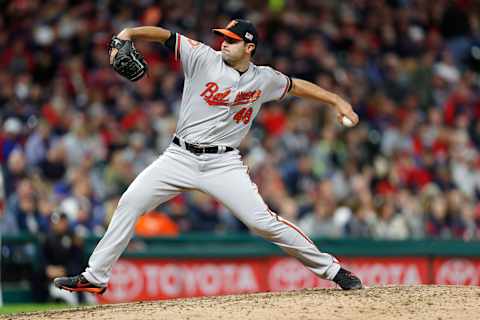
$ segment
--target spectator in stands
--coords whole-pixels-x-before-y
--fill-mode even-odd
[[[467,240],[472,240],[478,237],[478,233],[480,230],[477,225],[475,218],[475,208],[473,204],[467,201],[463,206],[458,218],[458,224],[456,227],[456,236],[460,239]]]
[[[79,175],[73,178],[71,189],[71,194],[62,201],[59,206],[64,213],[68,215],[70,221],[73,229],[76,234],[83,237],[91,235],[101,235],[105,230],[103,225],[105,212],[103,206],[95,197],[92,191],[91,183],[89,178],[84,176]]]
[[[66,158],[67,158],[65,149],[62,143],[57,143],[49,148],[45,158],[38,162],[38,166],[41,175],[45,182],[51,185],[60,180],[65,176],[67,169],[66,162]]]
[[[144,134],[139,132],[135,132],[130,135],[129,140],[129,146],[125,150],[125,155],[126,161],[133,164],[133,174],[136,176],[145,168],[153,162],[157,156],[154,152],[146,147],[146,138]]]
[[[0,211],[0,234],[5,235],[17,235],[19,232],[17,222],[12,212],[7,210],[4,206]],[[4,205],[3,201],[1,205]]]
[[[21,149],[16,149],[11,152],[8,158],[7,164],[4,166],[2,166],[2,170],[4,185],[5,195],[7,198],[14,193],[19,183],[23,179],[28,178],[27,165],[24,153]]]
[[[3,129],[0,133],[0,163],[5,164],[9,158],[11,152],[17,148],[21,146],[22,141],[22,137],[21,135],[23,128],[21,121],[17,118],[11,117],[7,118],[3,124]]]
[[[371,207],[365,206],[361,206],[353,214],[345,225],[345,235],[349,237],[356,238],[371,238],[374,233],[374,227],[376,223],[376,214]]]
[[[36,166],[47,157],[47,152],[52,144],[54,138],[51,131],[51,127],[48,122],[42,119],[37,125],[34,132],[29,136],[26,142],[25,149],[28,164],[31,166]]]
[[[186,200],[183,195],[179,195],[168,202],[166,211],[174,222],[175,222],[178,228],[181,233],[186,233],[190,232],[193,228],[193,220],[192,215],[189,209],[186,204]]]
[[[11,215],[15,219],[19,232],[34,234],[48,231],[48,221],[43,217],[39,213],[37,205],[37,196],[32,182],[28,179],[24,179],[18,184],[16,193],[12,194],[7,201],[7,215]]]
[[[191,193],[192,200],[192,204],[189,209],[192,213],[193,222],[192,223],[192,231],[213,232],[220,231],[223,227],[219,224],[220,220],[218,212],[218,206],[214,200],[204,193],[198,192]]]
[[[420,202],[415,196],[413,196],[409,190],[404,188],[400,190],[395,196],[395,206],[398,210],[398,212],[405,220],[406,225],[408,229],[408,233],[410,238],[417,239],[421,239],[425,237],[425,217],[424,217]]]
[[[67,162],[69,166],[74,166],[79,165],[84,158],[91,155],[96,161],[101,161],[105,159],[106,155],[106,151],[105,146],[98,132],[92,132],[86,115],[82,113],[78,113],[73,118],[72,130],[64,136],[63,141],[66,149],[66,153],[68,157]]]
[[[111,157],[111,160],[105,169],[104,176],[105,185],[106,191],[107,196],[111,195],[115,195],[122,194],[127,188],[129,184],[134,178],[132,164],[127,161],[125,155],[123,151],[114,151]]]
[[[443,239],[452,237],[452,231],[451,231],[447,215],[448,211],[448,206],[447,201],[442,195],[438,195],[433,197],[427,205],[427,218],[426,231],[428,236],[436,238],[443,238]]]
[[[377,221],[374,227],[373,234],[374,237],[380,239],[398,240],[402,240],[406,239],[409,235],[408,228],[404,216],[399,212],[397,213],[394,203],[392,198],[388,197],[388,198],[382,200],[383,202],[378,210],[378,216]]]
[[[320,198],[316,202],[314,207],[314,211],[306,214],[299,222],[299,226],[309,237],[339,238],[343,235],[343,231],[340,225],[335,221],[334,217],[334,213],[336,205],[333,201],[325,200]]]
[[[301,196],[308,193],[312,192],[315,187],[316,183],[316,179],[313,173],[312,166],[312,159],[306,154],[298,155],[298,158],[291,162],[287,163],[284,169],[284,177],[286,186],[289,192],[292,196]]]
[[[51,229],[48,233],[41,249],[41,259],[42,265],[40,269],[43,274],[37,278],[38,283],[34,287],[37,301],[47,301],[49,294],[51,298],[64,300],[70,304],[79,304],[79,296],[69,293],[63,292],[52,285],[51,281],[56,277],[63,276],[79,272],[82,265],[82,250],[83,244],[80,238],[76,237],[69,228],[69,222],[66,214],[57,212],[51,215]]]

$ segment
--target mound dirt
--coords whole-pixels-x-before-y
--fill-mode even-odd
[[[388,286],[386,287],[375,287],[357,291],[348,292],[337,289],[310,289],[298,291],[200,298],[141,302],[123,304],[105,305],[39,313],[26,313],[1,317],[1,319],[27,319],[31,320],[62,319],[102,320],[107,319],[123,320],[130,319],[188,319],[192,320],[207,319],[260,319],[282,320],[287,319],[350,319],[354,320],[373,319],[427,319],[431,320],[462,319],[480,319],[480,287],[460,286]]]

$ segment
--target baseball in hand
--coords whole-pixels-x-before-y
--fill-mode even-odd
[[[342,119],[342,124],[347,127],[353,127],[354,125],[354,124],[350,119],[345,116],[343,116]]]

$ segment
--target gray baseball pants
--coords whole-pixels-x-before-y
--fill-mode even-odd
[[[296,258],[315,274],[324,279],[332,280],[340,268],[338,261],[329,254],[320,252],[310,239],[296,226],[270,211],[258,192],[256,185],[252,182],[237,150],[225,153],[196,155],[172,143],[160,157],[139,174],[122,196],[106,232],[90,257],[87,269],[83,274],[86,279],[94,284],[106,286],[110,278],[112,267],[126,248],[134,233],[135,224],[139,216],[174,197],[184,190],[199,190],[216,198],[223,204],[254,233],[277,245],[286,253]]]

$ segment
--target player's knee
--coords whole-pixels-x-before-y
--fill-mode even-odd
[[[256,217],[249,226],[251,231],[256,234],[262,236],[271,236],[274,232],[274,224],[275,220],[274,217],[267,212],[263,212],[265,213],[253,215]]]
[[[118,203],[117,207],[117,211],[121,211],[124,209],[130,213],[134,212],[138,214],[139,214],[143,213],[144,207],[143,209],[143,204],[142,195],[136,193],[129,190],[127,190],[127,191],[123,193]]]

